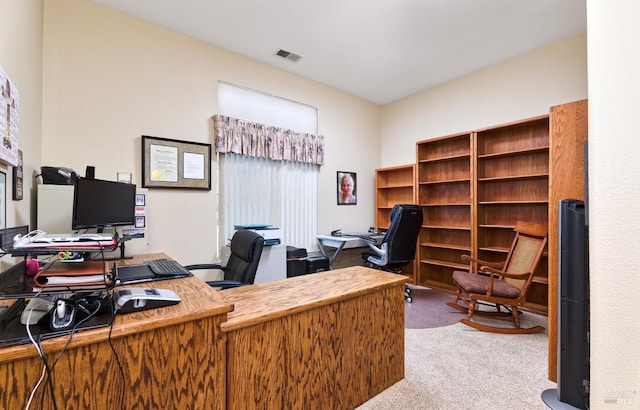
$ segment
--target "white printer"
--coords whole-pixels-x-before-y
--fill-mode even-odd
[[[245,225],[234,225],[234,233],[238,230],[250,230],[255,232],[262,236],[265,240],[264,244],[265,246],[278,245],[281,243],[281,238],[282,234],[281,229],[268,224],[249,224]]]

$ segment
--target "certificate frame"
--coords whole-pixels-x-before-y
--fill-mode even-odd
[[[142,186],[146,188],[170,188],[211,190],[211,144],[186,141],[167,138],[142,135],[142,173],[143,177]]]

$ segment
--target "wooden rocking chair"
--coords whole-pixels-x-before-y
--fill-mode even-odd
[[[532,281],[535,270],[541,258],[547,242],[547,227],[543,225],[521,222],[517,222],[514,230],[516,234],[505,262],[489,262],[463,255],[461,259],[479,264],[479,272],[453,271],[453,282],[457,288],[455,301],[446,303],[455,309],[467,312],[467,317],[460,322],[479,330],[507,334],[536,333],[544,330],[543,326],[536,326],[529,328],[521,328],[518,308],[524,306],[528,288]],[[504,318],[511,316],[515,324],[515,328],[497,327],[479,323],[471,320],[474,315]],[[495,307],[496,311],[487,311],[479,310],[479,305],[487,305]],[[459,300],[465,305],[459,305]]]

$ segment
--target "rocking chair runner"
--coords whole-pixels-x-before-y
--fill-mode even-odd
[[[528,288],[532,281],[535,270],[540,260],[547,242],[547,227],[543,225],[521,222],[517,222],[514,230],[516,234],[505,262],[490,262],[463,255],[462,259],[479,264],[479,273],[460,271],[453,271],[453,282],[457,288],[455,301],[447,304],[452,307],[467,312],[467,317],[460,322],[479,330],[497,333],[536,333],[545,329],[541,326],[526,328],[521,328],[518,308],[524,306]],[[481,316],[507,317],[511,316],[515,324],[515,328],[496,327],[479,323],[471,320],[474,315]],[[488,304],[494,306],[497,311],[485,311],[479,310],[479,304]],[[465,306],[459,304],[460,300]],[[507,311],[502,311],[503,306]]]

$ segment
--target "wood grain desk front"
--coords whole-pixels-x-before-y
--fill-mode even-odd
[[[139,284],[130,286],[164,288],[174,290],[183,299],[179,304],[157,309],[152,309],[116,316],[111,332],[108,327],[75,333],[69,344],[66,336],[43,341],[42,345],[50,366],[55,365],[52,370],[52,381],[57,407],[67,409],[198,408],[225,409],[226,369],[226,334],[220,332],[220,326],[233,306],[216,291],[195,277]],[[32,344],[0,348],[0,409],[25,408],[29,395],[42,373],[43,363]],[[39,408],[42,402],[46,408],[52,408],[51,395],[44,383],[39,387],[31,408]],[[137,256],[122,263],[138,263],[149,259],[168,258],[163,253]],[[116,353],[122,366],[120,371]]]
[[[227,408],[294,409],[310,408],[327,409],[353,408],[404,378],[404,287],[405,277],[360,266],[307,275],[255,285],[220,291],[235,308],[221,325],[221,329],[227,336]]]

